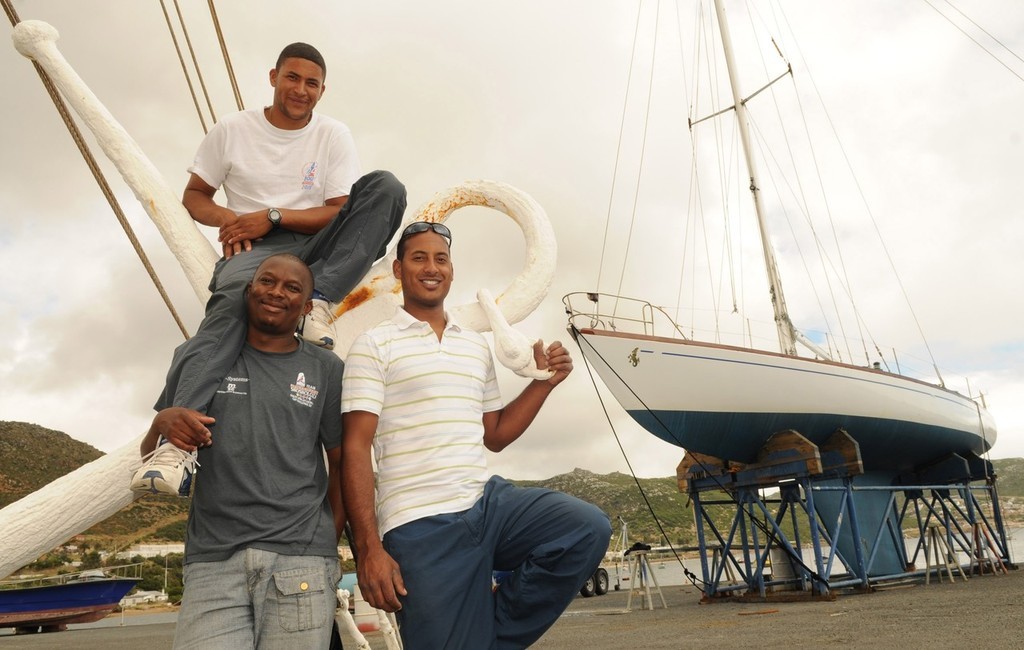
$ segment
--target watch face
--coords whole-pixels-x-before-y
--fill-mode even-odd
[[[268,218],[271,223],[276,227],[280,224],[282,216],[279,210],[275,208],[273,208],[268,211]]]

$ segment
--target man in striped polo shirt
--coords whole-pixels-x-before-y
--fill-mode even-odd
[[[534,488],[518,488],[487,471],[486,450],[498,452],[521,436],[551,392],[573,369],[569,353],[559,342],[534,346],[538,367],[553,371],[549,379],[532,381],[515,400],[502,407],[490,350],[483,335],[460,327],[443,309],[453,278],[450,231],[444,225],[416,221],[402,232],[393,269],[403,288],[403,309],[356,340],[347,357],[343,385],[343,495],[353,532],[361,594],[372,606],[396,613],[405,649],[522,648],[531,645],[555,622],[604,555],[611,533],[608,517],[595,506],[559,492]],[[492,595],[492,571],[512,572]],[[371,448],[377,465],[376,482],[371,461]]]

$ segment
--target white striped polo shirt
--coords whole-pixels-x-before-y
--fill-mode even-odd
[[[483,440],[482,414],[503,408],[487,340],[478,332],[462,329],[446,314],[447,324],[440,341],[428,323],[417,320],[400,308],[393,317],[363,334],[353,343],[346,359],[342,391],[342,412],[365,411],[379,416],[373,447],[377,466],[376,487],[376,507],[380,535],[398,526],[424,517],[466,510],[478,500],[489,477]]]

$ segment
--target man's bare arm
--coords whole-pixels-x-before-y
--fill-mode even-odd
[[[220,227],[236,218],[233,212],[227,208],[216,204],[213,199],[217,189],[211,186],[195,173],[192,173],[183,194],[182,203],[193,219],[199,223],[213,227]]]
[[[371,448],[378,421],[378,416],[364,411],[354,411],[343,414],[342,485],[345,506],[353,532],[358,579],[361,593],[371,606],[391,612],[402,608],[398,596],[407,594],[399,566],[384,549],[380,538],[374,503],[374,483],[371,459]]]
[[[280,227],[305,234],[314,234],[327,225],[339,212],[343,203],[347,201],[348,196],[328,200],[324,206],[300,209],[277,208],[281,214]],[[225,246],[236,246],[240,243],[256,241],[269,233],[273,228],[268,216],[269,208],[274,206],[269,206],[266,210],[240,215],[232,221],[220,226],[219,241]]]
[[[161,410],[156,414],[149,430],[140,445],[140,454],[144,456],[155,448],[161,436],[176,446],[187,451],[195,451],[200,447],[209,446],[212,442],[212,435],[207,427],[215,422],[214,418],[205,415],[197,411],[180,407],[172,407]]]
[[[538,341],[533,348],[537,368],[553,370],[553,376],[544,380],[535,380],[526,386],[520,395],[500,410],[488,412],[483,415],[484,433],[484,444],[490,451],[499,452],[520,437],[535,418],[550,392],[572,372],[572,361],[568,351],[560,342],[555,341],[545,351],[542,341]]]
[[[340,542],[346,518],[341,491],[341,477],[342,449],[340,446],[326,451],[328,472],[328,497],[334,520],[337,540]]]
[[[217,191],[196,174],[192,174],[186,186],[181,202],[196,222],[219,229],[218,240],[222,244],[224,257],[253,249],[251,244],[271,231],[272,225],[268,218],[269,208],[278,208],[282,214],[281,227],[305,234],[314,234],[323,228],[337,215],[348,200],[348,196],[330,198],[321,206],[304,209],[292,209],[285,206],[268,206],[264,209],[240,215],[216,203],[213,198]]]
[[[298,210],[273,206],[268,207],[278,207],[282,215],[281,227],[294,231],[306,234],[315,234],[325,227],[340,211],[347,202],[349,197],[344,196],[327,199],[324,206],[310,208]]]

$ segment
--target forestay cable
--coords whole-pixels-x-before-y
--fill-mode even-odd
[[[84,139],[67,106],[49,76],[36,61],[32,61],[34,67],[56,108],[106,199],[136,252],[145,269],[184,337],[188,340],[189,334],[133,230],[96,160]],[[10,0],[0,0],[13,27],[21,22]]]

